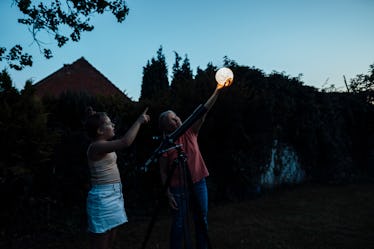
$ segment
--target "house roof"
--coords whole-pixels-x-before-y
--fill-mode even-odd
[[[115,95],[122,96],[129,100],[131,100],[107,78],[87,61],[84,57],[82,57],[71,64],[66,64],[60,69],[38,82],[34,85],[36,90],[36,95],[41,97],[47,95],[57,97],[61,94],[68,91],[73,92],[83,92],[95,96],[99,95],[104,96],[108,96]]]

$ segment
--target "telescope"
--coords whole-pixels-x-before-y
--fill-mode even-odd
[[[144,171],[148,171],[149,165],[156,161],[162,154],[170,150],[180,147],[182,145],[175,145],[174,142],[182,135],[198,120],[203,117],[207,110],[204,104],[200,104],[184,122],[173,132],[167,135],[162,141],[160,145],[153,153],[149,159],[147,160],[142,168]],[[217,82],[217,89],[230,86],[233,81],[233,73],[230,68],[223,67],[218,70],[215,75],[215,78]]]

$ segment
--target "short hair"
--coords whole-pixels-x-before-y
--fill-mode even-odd
[[[165,119],[169,113],[174,113],[174,111],[170,110],[169,110],[162,112],[159,116],[159,121],[158,119],[159,127],[163,132],[164,128],[164,123]]]

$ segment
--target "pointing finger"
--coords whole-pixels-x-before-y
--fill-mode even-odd
[[[146,108],[142,114],[146,114],[149,108],[150,107],[146,107]]]

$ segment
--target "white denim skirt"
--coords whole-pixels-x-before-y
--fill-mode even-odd
[[[124,206],[124,200],[122,192],[122,184],[120,183],[111,184],[93,185],[91,189],[88,194],[87,201],[88,229],[90,232],[97,233],[103,233],[128,221]]]

